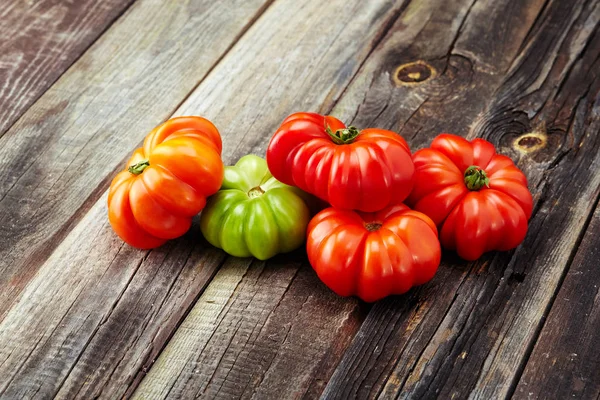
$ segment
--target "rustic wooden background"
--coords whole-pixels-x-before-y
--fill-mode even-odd
[[[600,68],[600,0],[172,0],[2,0],[0,11],[0,393],[1,399],[40,398],[249,398],[482,398],[596,399],[600,394]],[[392,297],[371,305],[335,296],[317,280],[302,250],[266,262],[228,257],[202,240],[197,224],[186,236],[153,251],[138,251],[123,244],[112,232],[107,220],[106,191],[112,177],[151,128],[174,115],[202,115],[214,121],[223,134],[225,163],[232,164],[245,153],[263,154],[271,134],[285,116],[297,110],[329,113],[360,127],[382,127],[400,132],[415,150],[426,146],[441,130],[488,139],[516,161],[529,178],[536,205],[525,243],[513,252],[491,253],[470,264],[447,252],[435,280],[403,296]]]

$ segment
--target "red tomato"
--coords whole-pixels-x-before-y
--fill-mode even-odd
[[[140,248],[153,248],[161,245],[167,240],[181,236],[190,228],[192,218],[202,210],[206,203],[206,197],[217,192],[221,185],[224,173],[224,167],[220,156],[222,147],[221,138],[217,129],[210,121],[200,117],[177,117],[169,120],[156,128],[145,138],[143,147],[136,150],[128,162],[128,168],[117,175],[112,182],[109,190],[108,199],[109,220],[116,233],[129,245]]]
[[[284,183],[295,186],[320,198],[337,208],[367,211],[377,211],[389,205],[402,203],[410,193],[413,183],[414,168],[408,144],[402,137],[393,132],[380,129],[367,129],[360,131],[353,127],[346,128],[344,124],[336,118],[312,113],[296,113],[285,119],[270,141],[266,155],[269,168],[274,177]]]
[[[442,246],[457,251],[460,257],[469,260],[475,260],[485,252],[492,250],[507,250],[517,247],[524,239],[532,209],[532,197],[527,187],[527,179],[510,158],[497,154],[493,145],[488,141],[481,139],[475,139],[470,142],[459,136],[448,134],[440,134],[432,143],[431,147],[416,152],[413,158],[416,168],[414,189],[407,202],[415,209],[429,215],[439,228]]]
[[[402,203],[384,209],[375,213],[366,213],[330,208],[323,210],[312,219],[308,227],[307,251],[310,262],[321,280],[336,293],[343,296],[356,295],[365,301],[372,302],[392,294],[401,294],[406,292],[413,286],[423,284],[432,279],[440,263],[441,250],[436,227],[432,220],[424,214],[412,210]]]

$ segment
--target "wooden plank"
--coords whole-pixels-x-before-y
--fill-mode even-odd
[[[600,258],[600,208],[597,209],[562,285],[553,304],[548,317],[515,391],[515,398],[562,398],[595,399],[600,396],[600,359],[597,351],[600,338],[600,299],[598,295],[600,284],[600,270],[597,263]],[[597,135],[589,140],[599,140]],[[597,171],[600,165],[595,165]]]
[[[8,129],[93,42],[132,4],[134,0],[110,0],[101,2],[88,0],[65,2],[58,2],[51,0],[41,0],[36,2],[17,0],[4,0],[0,12],[0,84],[0,138]]]
[[[201,293],[205,284],[223,260],[223,253],[206,249],[205,242],[197,240],[197,226],[189,237],[152,252],[135,251],[119,243],[106,224],[106,199],[100,196],[106,186],[102,183],[91,193],[89,187],[95,185],[97,177],[87,174],[92,181],[88,184],[67,171],[55,184],[69,190],[62,194],[62,201],[78,202],[71,190],[82,190],[91,205],[82,205],[65,227],[62,242],[23,283],[24,289],[17,300],[9,305],[6,316],[0,324],[0,375],[7,378],[1,389],[6,397],[41,397],[116,398],[129,395],[170,336],[178,322]],[[316,9],[309,4],[288,0],[275,2],[212,71],[177,114],[202,114],[212,119],[222,130],[227,150],[224,154],[227,163],[232,163],[239,154],[249,152],[251,145],[264,146],[270,133],[287,113],[299,108],[316,108],[338,97],[386,28],[387,21],[395,19],[402,4],[335,1]],[[288,335],[297,345],[285,345],[280,357],[273,356],[275,366],[287,362],[286,356],[311,345],[319,349],[320,358],[299,358],[294,372],[305,366],[315,372],[299,383],[305,391],[320,391],[324,381],[313,376],[329,376],[346,341],[337,349],[329,332],[353,332],[358,328],[354,310],[346,312],[346,300],[339,299],[322,311],[324,328],[321,341],[314,345],[297,326]],[[121,113],[112,118],[109,132],[93,129],[103,140],[92,138],[89,147],[101,155],[88,154],[99,164],[97,173],[105,177],[118,153],[127,153],[145,130],[146,108],[157,109],[183,89],[177,87],[167,94],[163,83],[156,82],[157,88],[149,85],[149,78],[134,86],[153,95],[159,91],[168,98],[131,102],[144,110],[134,120]],[[294,296],[274,308],[273,316],[278,322],[269,329],[281,334],[292,328],[280,325],[287,319],[287,310],[299,310],[300,322],[311,320],[314,300]],[[292,277],[288,274],[274,274],[269,282],[285,291]],[[116,135],[117,128],[123,130],[125,125],[141,125],[140,131],[127,137]],[[72,163],[71,168],[88,164],[78,154],[72,161],[66,153],[57,163]],[[264,367],[266,381],[277,381],[281,369],[270,369],[268,363]],[[184,19],[186,14],[169,18],[157,10],[158,25]],[[41,229],[51,229],[47,224],[62,220],[47,213]],[[213,16],[210,20],[224,31],[224,22]],[[298,291],[307,290],[299,272]],[[57,118],[68,119],[71,111],[62,110]],[[90,119],[100,125],[104,113]],[[128,64],[120,62],[109,67],[121,69]],[[273,341],[263,335],[256,344]],[[278,56],[282,49],[293,49],[284,56]],[[151,26],[141,15],[136,18]],[[251,272],[262,267],[253,264]],[[172,32],[179,39],[181,31]],[[314,60],[315,51],[322,57]],[[194,26],[195,33],[204,31]]]
[[[600,148],[595,134],[600,127],[598,108],[599,81],[598,64],[600,5],[592,1],[563,2],[557,1],[491,1],[477,0],[470,8],[457,35],[448,41],[437,42],[425,25],[422,37],[407,38],[407,48],[398,46],[404,39],[401,32],[384,40],[335,109],[344,118],[353,118],[359,126],[376,121],[384,127],[400,129],[415,147],[422,147],[441,131],[457,132],[486,138],[498,146],[502,152],[515,158],[526,173],[536,200],[536,207],[527,239],[516,252],[488,254],[478,262],[468,264],[446,254],[440,272],[431,284],[400,299],[389,299],[373,307],[323,393],[325,398],[373,397],[390,398],[504,398],[512,394],[550,303],[577,246],[587,218],[598,198],[600,183]],[[402,85],[397,89],[390,74],[398,64],[423,59],[438,70],[437,78],[418,84]],[[411,19],[425,13],[422,8],[414,8]]]
[[[348,314],[355,305],[336,296],[319,283],[315,275],[307,268],[300,268],[300,263],[284,259],[268,262],[246,263],[243,269],[236,265],[224,266],[207,288],[135,393],[134,398],[145,399],[168,398],[194,398],[200,396],[211,398],[234,398],[238,397],[279,398],[300,397],[318,378],[319,363],[340,329],[347,329]],[[289,287],[280,283],[289,282]]]
[[[318,395],[357,328],[364,312],[353,299],[335,298],[317,282],[311,268],[305,263],[292,266],[297,273],[279,274],[267,281],[253,282],[260,273],[263,264],[252,264],[248,273],[253,277],[251,282],[238,287],[239,294],[234,293],[229,301],[233,306],[216,317],[205,319],[207,305],[200,301],[185,322],[185,326],[198,326],[196,330],[185,329],[174,337],[133,396],[141,398],[188,397],[202,394],[208,397],[290,397]],[[224,156],[231,162],[247,152],[263,153],[270,135],[281,121],[281,116],[298,109],[312,109],[327,108],[331,99],[336,99],[375,41],[398,16],[402,9],[400,4],[334,1],[318,9],[296,2],[275,2],[263,18],[278,12],[285,18],[311,22],[298,27],[287,21],[282,22],[284,32],[275,37],[262,33],[259,43],[241,41],[190,97],[177,113],[185,114],[193,110],[209,115],[219,125],[222,118],[232,132],[258,131],[256,135],[225,135],[224,140]],[[253,91],[247,94],[240,85],[265,80],[269,82],[267,91]],[[294,51],[270,64],[273,49],[291,48],[295,46]],[[263,66],[254,69],[238,58],[238,48],[242,55],[251,53],[256,63]],[[209,286],[222,287],[229,281],[229,274],[216,276]],[[322,55],[317,63],[302,64],[314,52]],[[269,302],[249,301],[255,294],[263,299],[262,293],[268,293]],[[260,20],[247,34],[251,35],[263,27]],[[229,105],[225,110],[215,110],[214,105],[222,102]],[[284,268],[277,263],[267,263],[267,268]],[[237,77],[236,81],[227,81],[224,77],[231,74]],[[317,46],[324,46],[326,53],[315,51]],[[295,94],[293,98],[285,97],[287,92]],[[299,77],[289,82],[286,76]],[[303,282],[309,278],[313,281],[308,285]],[[330,38],[330,42],[323,43],[323,38]]]
[[[0,325],[0,368],[3,378],[0,388],[0,398],[97,398],[120,398],[137,383],[144,369],[150,365],[187,310],[210,279],[224,258],[221,253],[202,242],[197,227],[180,241],[170,243],[150,253],[130,248],[114,235],[106,218],[105,195],[99,201],[103,203],[88,213],[47,261],[24,291],[17,305],[10,310]]]
[[[185,313],[223,260],[223,254],[199,244],[197,234],[150,254],[130,249],[117,240],[106,223],[106,198],[101,196],[115,168],[153,126],[169,116],[171,112],[266,8],[271,3],[263,1],[233,1],[215,6],[212,1],[164,2],[142,0],[135,4],[13,127],[0,141],[1,230],[0,255],[3,318],[0,324],[0,370],[3,378],[0,382],[0,397],[95,397],[118,398],[135,386],[144,370],[150,365]],[[174,255],[166,261],[170,246],[175,246]]]
[[[272,0],[230,0],[217,4],[208,0],[196,0],[189,2],[167,2],[143,0],[138,2],[61,77],[0,140],[0,318],[6,312],[22,289],[70,230],[92,206],[107,187],[115,169],[152,128],[165,120]]]

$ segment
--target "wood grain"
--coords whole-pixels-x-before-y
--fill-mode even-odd
[[[405,297],[410,305],[398,305],[391,299],[375,304],[323,393],[325,398],[379,397],[384,398],[504,398],[512,393],[558,286],[576,248],[599,193],[600,176],[596,173],[600,154],[595,134],[598,130],[598,35],[599,11],[597,1],[561,2],[480,1],[470,4],[464,14],[449,12],[463,22],[448,23],[443,17],[444,26],[462,26],[455,35],[445,40],[437,18],[431,18],[425,8],[416,7],[409,17],[424,21],[415,38],[404,36],[404,25],[393,26],[390,34],[367,62],[333,112],[361,127],[377,121],[381,126],[401,131],[416,149],[425,145],[440,131],[451,131],[485,138],[491,141],[504,153],[517,159],[529,178],[536,201],[536,209],[526,241],[516,252],[489,254],[476,263],[466,264],[445,253],[441,271],[452,270],[435,278],[431,284]],[[439,75],[424,83],[398,86],[391,75],[398,65],[421,59],[437,69]],[[514,145],[534,130],[545,140],[543,148],[529,149],[529,139],[521,146]],[[458,2],[446,2],[447,8]],[[491,48],[484,40],[492,40]]]
[[[119,164],[153,127],[165,120],[263,10],[271,0],[214,2],[207,0],[196,0],[188,2],[167,2],[144,0],[135,3],[126,15],[118,21],[28,111],[0,140],[0,317],[4,314],[23,288],[60,242],[103,193]]]
[[[192,231],[192,236],[150,253],[135,251],[121,244],[106,224],[106,199],[102,195],[109,178],[97,184],[99,177],[83,170],[91,181],[85,182],[69,169],[90,165],[90,160],[67,151],[51,165],[71,165],[55,182],[66,191],[54,204],[53,214],[46,212],[38,233],[48,229],[68,214],[64,202],[79,202],[82,194],[88,196],[87,201],[62,228],[59,248],[47,250],[50,258],[43,258],[28,277],[20,277],[24,289],[15,302],[7,304],[8,311],[0,326],[0,374],[8,378],[2,389],[5,396],[80,398],[114,398],[130,394],[189,308],[223,260],[221,252],[208,251]],[[227,163],[232,163],[238,154],[249,152],[249,142],[264,146],[270,133],[287,113],[299,108],[315,108],[340,94],[400,7],[387,2],[367,4],[358,0],[350,6],[347,2],[337,1],[319,9],[294,1],[275,2],[207,76],[191,98],[177,113],[201,114],[211,118],[221,129],[227,150],[224,154]],[[268,328],[285,338],[285,330],[291,330],[280,354],[272,354],[273,365],[287,364],[289,355],[311,346],[319,357],[298,357],[293,372],[306,368],[306,374],[296,390],[319,392],[348,340],[336,348],[333,332],[354,332],[358,327],[354,309],[346,311],[344,299],[335,299],[320,311],[323,321],[313,320],[312,311],[322,299],[304,294],[283,299],[279,307],[272,306],[276,324]],[[167,90],[164,85],[180,84],[172,81],[164,82],[149,73],[130,96],[146,92],[150,98],[130,104],[145,111],[126,114],[123,110],[104,123],[105,114],[97,114],[87,122],[92,132],[79,132],[90,144],[79,150],[99,164],[96,174],[110,174],[120,153],[126,154],[140,139],[148,120],[144,106],[156,110],[184,90],[176,86],[165,99],[152,97]],[[231,380],[247,369],[248,359],[240,357],[238,366],[229,374],[222,363],[215,376],[223,378],[225,392]],[[258,377],[274,384],[260,390],[275,390],[282,368],[270,368],[267,358]],[[292,276],[276,273],[269,282],[285,293]],[[164,11],[154,10],[162,27],[185,19],[187,14],[166,18]],[[104,67],[102,74],[121,77],[127,61]],[[304,263],[304,273],[313,281],[307,286],[298,274],[298,291],[307,290],[318,282]],[[301,330],[308,323],[322,330],[316,343]],[[157,36],[165,33],[140,32],[148,42],[176,40]],[[300,317],[297,325],[286,327],[288,313],[297,311]],[[118,136],[117,127],[125,132],[125,125],[139,127],[139,133]],[[171,79],[177,70],[192,67],[180,60],[165,77]],[[104,49],[103,41],[119,27],[120,20],[91,50]],[[253,341],[246,346],[232,347],[228,355],[250,350]],[[67,108],[57,112],[58,119],[70,119],[73,113]],[[108,82],[96,82],[99,98],[105,98],[104,87]],[[263,346],[273,340],[262,334],[255,344]],[[137,3],[127,17],[147,21],[135,12]],[[97,101],[92,98],[79,109],[93,108]],[[56,85],[70,85],[68,72]],[[81,71],[77,83],[84,87],[83,78],[91,72]],[[284,56],[276,56],[282,49],[295,49]],[[179,30],[172,33],[179,40],[186,39]],[[169,65],[162,59],[154,61],[152,65]],[[316,47],[322,59],[312,58]],[[266,290],[261,279],[258,288],[248,290]],[[253,379],[250,391],[261,383]],[[288,268],[297,269],[299,264],[293,261]],[[33,228],[30,224],[23,232],[29,234]],[[211,23],[218,24],[217,16],[212,16]],[[76,127],[66,131],[76,135]],[[211,341],[212,348],[222,342]],[[109,109],[119,112],[117,104]],[[265,318],[259,311],[259,322]]]
[[[140,376],[151,364],[181,319],[223,261],[223,255],[203,242],[196,228],[180,241],[170,243],[150,253],[130,248],[114,235],[106,218],[105,195],[99,204],[88,213],[47,261],[25,289],[16,306],[10,310],[0,325],[0,370],[3,376],[0,398],[15,398],[120,398],[138,381]]]
[[[531,399],[560,398],[596,399],[600,394],[600,359],[597,353],[600,328],[600,309],[599,304],[600,270],[597,263],[600,258],[600,208],[596,208],[594,216],[554,302],[552,308],[515,391],[515,398]]]
[[[55,0],[26,1],[18,0],[4,0],[0,12],[0,84],[0,137],[50,86],[127,8],[135,0],[111,0],[98,2],[90,0],[59,2]]]
[[[318,377],[319,362],[328,351],[339,329],[343,329],[352,304],[341,300],[322,285],[308,268],[300,268],[299,262],[291,262],[280,257],[280,261],[246,263],[243,267],[236,265],[240,261],[233,261],[220,270],[185,320],[135,393],[134,398],[144,399],[167,398],[194,398],[200,396],[208,398],[289,398],[304,395]]]
[[[267,10],[264,3],[236,3],[228,10],[200,1],[181,5],[140,0],[0,140],[0,170],[0,201],[0,284],[8,277],[2,289],[4,318],[0,323],[0,397],[117,398],[123,397],[158,398],[185,396],[264,398],[396,398],[504,398],[513,394],[526,363],[600,196],[600,150],[599,5],[596,1],[493,0],[331,1],[327,2],[276,0]],[[200,239],[196,224],[187,236],[148,253],[123,246],[108,227],[104,192],[113,170],[152,125],[175,109],[197,82],[198,86],[174,114],[200,114],[212,119],[223,132],[225,161],[230,164],[246,152],[263,153],[271,133],[287,113],[300,110],[328,111],[360,127],[375,126],[401,131],[415,149],[424,146],[442,129],[486,138],[517,160],[529,178],[537,204],[526,242],[515,252],[489,254],[476,263],[465,263],[449,252],[433,282],[404,296],[391,297],[369,308],[355,300],[336,297],[317,280],[302,251],[263,262],[229,258]],[[417,61],[432,68],[429,80],[404,84],[394,77],[400,65]],[[197,29],[205,18],[221,29]],[[192,87],[180,77],[195,76]],[[229,33],[223,26],[240,28]]]
[[[199,327],[195,331],[187,329],[173,338],[134,396],[141,398],[190,397],[201,395],[211,398],[252,397],[266,398],[315,396],[319,394],[357,328],[364,312],[354,299],[335,298],[317,280],[306,260],[288,265],[284,263],[251,264],[247,273],[251,282],[241,284],[228,300],[232,305],[221,313],[205,320],[207,305],[199,301],[183,325]],[[403,9],[403,4],[333,1],[316,9],[313,2],[280,1],[275,3],[202,83],[175,114],[196,113],[209,116],[216,124],[229,127],[223,137],[224,157],[230,164],[246,153],[263,154],[271,134],[286,115],[299,109],[316,110],[329,107],[339,96],[378,40]],[[224,287],[231,281],[230,273],[216,276],[207,289]],[[278,14],[279,27],[276,32],[262,23]],[[289,271],[260,279],[262,268]],[[280,49],[292,49],[284,56],[272,57]],[[220,103],[228,105],[222,109],[214,106]],[[300,25],[292,23],[298,20],[307,21]],[[228,81],[226,76],[235,76],[236,80]],[[254,296],[262,300],[249,301]],[[316,61],[313,54],[321,55]]]

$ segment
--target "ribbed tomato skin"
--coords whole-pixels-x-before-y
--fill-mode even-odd
[[[475,260],[489,250],[508,250],[516,247],[524,240],[533,206],[532,196],[528,189],[526,177],[510,158],[496,153],[494,145],[483,139],[476,139],[469,141],[459,136],[445,133],[435,138],[430,147],[416,152],[413,157],[416,170],[415,175],[415,186],[407,202],[413,208],[428,215],[436,224],[440,230],[440,239],[443,247],[452,250],[456,250],[459,256],[467,260]],[[489,180],[488,186],[484,185],[478,190],[469,190],[465,183],[464,173],[471,166],[476,166],[485,171]]]
[[[267,160],[269,168],[274,177],[284,183],[295,186],[324,200],[336,208],[373,212],[390,205],[402,203],[408,196],[413,186],[414,167],[409,147],[405,140],[394,132],[381,129],[363,129],[351,143],[337,145],[326,131],[327,126],[333,131],[346,128],[344,124],[336,118],[312,113],[295,113],[286,119],[272,137],[267,150]]]
[[[157,127],[146,137],[142,148],[136,149],[127,164],[127,168],[116,176],[111,183],[108,196],[108,211],[110,224],[119,237],[131,246],[144,249],[157,247],[169,240],[183,235],[189,228],[193,217],[203,209],[206,203],[206,198],[219,190],[223,179],[224,167],[221,158],[222,142],[217,128],[209,121],[202,117],[176,117]],[[150,164],[139,174],[130,173],[128,168],[144,160]]]
[[[403,294],[414,286],[423,284],[432,279],[438,268],[441,257],[441,250],[436,227],[428,216],[412,210],[403,203],[385,208],[375,213],[368,213],[328,208],[317,214],[310,222],[307,231],[307,252],[310,263],[319,277],[328,287],[341,296],[355,295],[368,302],[372,302],[393,294]]]

